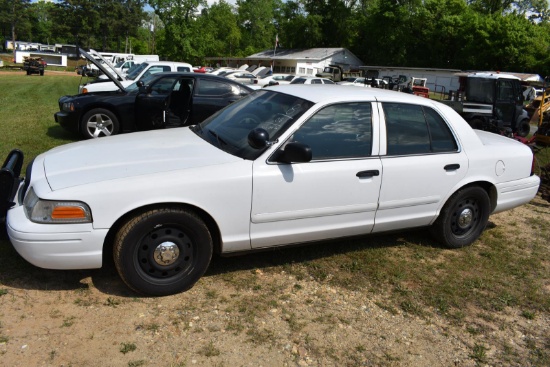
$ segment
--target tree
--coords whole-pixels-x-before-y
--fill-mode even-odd
[[[0,0],[0,17],[2,23],[9,26],[12,42],[14,46],[17,39],[17,33],[23,29],[30,30],[29,16],[28,9],[30,4],[30,0]],[[13,58],[15,59],[15,46],[13,50]]]
[[[195,53],[191,46],[191,28],[200,7],[206,6],[206,0],[150,0],[149,2],[155,13],[163,23],[164,34],[164,38],[157,43],[165,57],[174,60],[185,60]]]

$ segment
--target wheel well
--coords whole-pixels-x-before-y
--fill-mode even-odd
[[[497,200],[497,192],[496,188],[492,183],[485,181],[475,181],[477,182],[472,182],[460,188],[461,189],[468,187],[470,187],[477,186],[482,188],[486,191],[488,195],[490,200],[491,212],[496,208]]]
[[[159,203],[134,209],[121,217],[112,225],[108,232],[103,245],[103,263],[105,264],[112,261],[112,251],[115,237],[120,228],[131,218],[147,211],[163,207],[176,207],[176,208],[189,210],[199,216],[204,222],[208,228],[212,237],[214,253],[218,254],[221,253],[221,237],[218,225],[212,217],[206,212],[200,208],[191,205],[179,203]]]

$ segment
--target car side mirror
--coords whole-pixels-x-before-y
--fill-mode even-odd
[[[257,149],[262,149],[270,145],[271,145],[269,141],[269,134],[265,129],[261,128],[254,128],[248,135],[248,143],[252,148]]]
[[[284,148],[284,150],[280,150],[278,155],[276,157],[276,162],[287,163],[301,163],[310,162],[312,159],[312,154],[311,149],[309,145],[297,142],[289,142]]]

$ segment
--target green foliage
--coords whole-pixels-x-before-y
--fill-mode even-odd
[[[502,70],[550,75],[550,12],[547,0],[414,0],[400,1],[288,0],[237,0],[235,6],[223,0],[209,4],[204,0],[151,0],[147,2],[153,11],[149,13],[144,12],[145,0],[64,0],[56,2],[31,2],[27,0],[0,0],[0,25],[4,35],[15,34],[18,39],[47,43],[69,43],[105,51],[129,52],[131,46],[133,53],[159,54],[162,59],[185,61],[198,65],[206,65],[206,57],[242,57],[261,51],[273,49],[277,34],[280,48],[347,47],[368,65],[377,65],[485,70]]]

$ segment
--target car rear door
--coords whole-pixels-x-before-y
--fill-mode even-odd
[[[357,103],[343,103],[326,106],[309,117],[300,128],[295,131],[286,142],[298,142],[306,144],[311,148],[313,158],[310,162],[285,164],[277,163],[272,157],[266,160],[258,159],[253,164],[253,201],[251,213],[251,244],[253,248],[259,248],[285,244],[369,233],[373,228],[382,176],[382,166],[378,154],[378,118],[369,101]]]
[[[397,229],[428,225],[435,218],[437,211],[467,173],[468,169],[468,159],[442,116],[434,108],[411,104],[387,102],[379,104],[380,114],[385,123],[381,129],[381,156],[383,179],[374,233]]]

